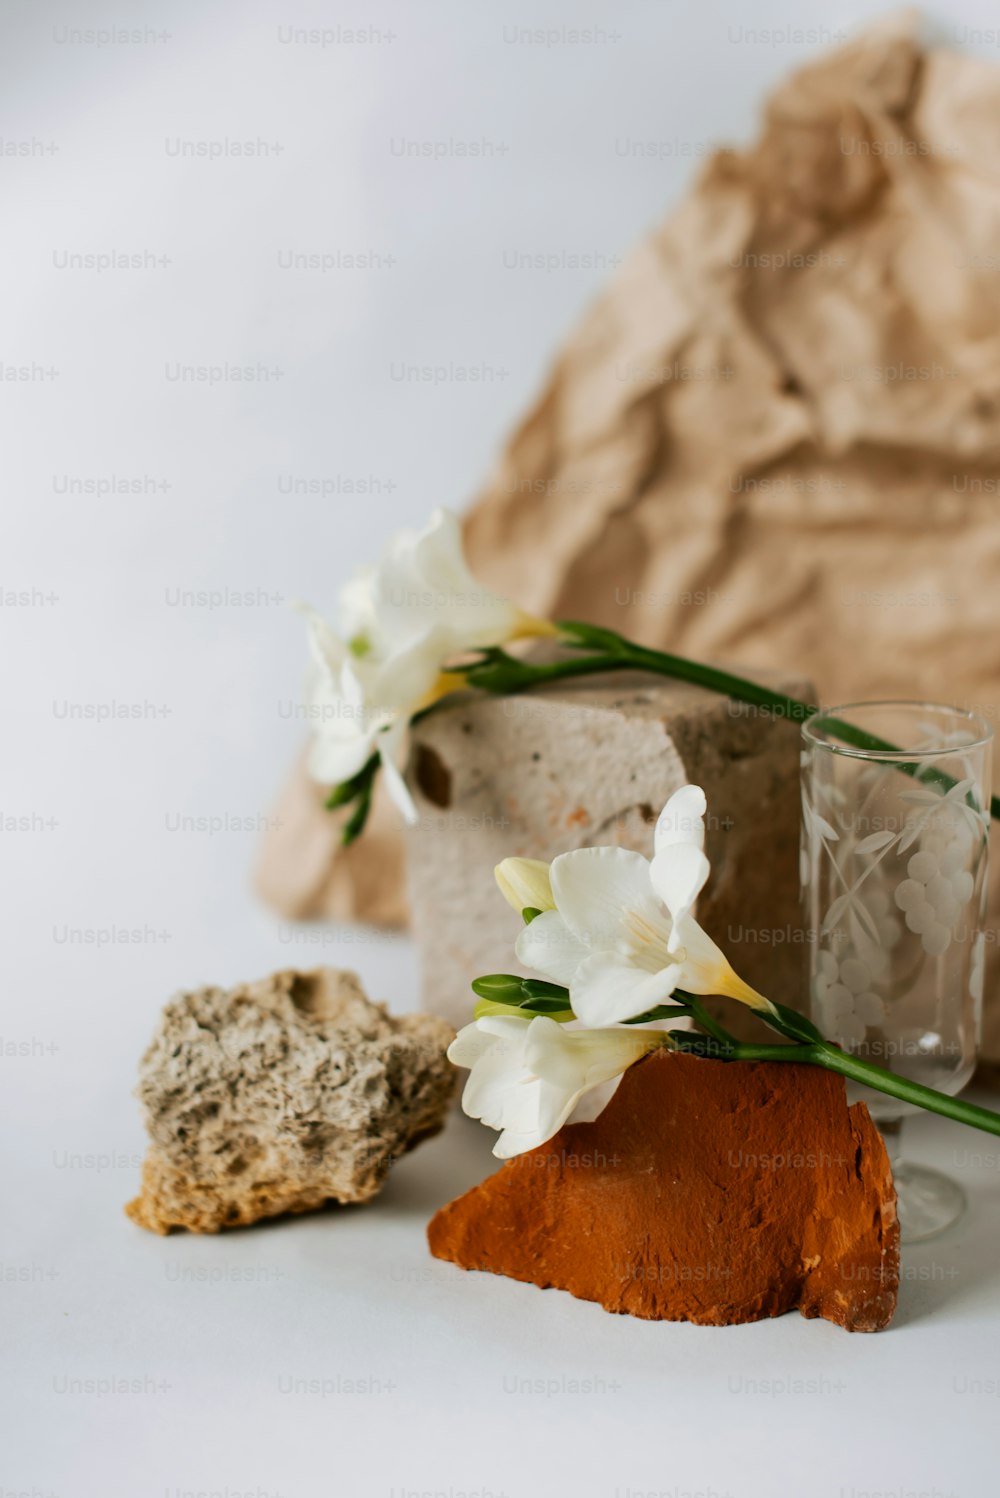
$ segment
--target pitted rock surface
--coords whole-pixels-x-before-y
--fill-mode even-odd
[[[286,971],[229,990],[209,986],[179,995],[166,1005],[153,1041],[142,1059],[138,1089],[151,1142],[144,1165],[141,1194],[125,1208],[135,1223],[161,1234],[176,1228],[208,1233],[288,1212],[305,1212],[329,1202],[365,1202],[379,1190],[394,1159],[442,1127],[457,1075],[444,1054],[454,1032],[447,1023],[430,1015],[389,1016],[384,1006],[369,1002],[354,974],[327,968],[311,972]]]

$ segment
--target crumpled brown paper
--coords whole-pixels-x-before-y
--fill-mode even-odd
[[[747,152],[719,150],[668,221],[636,249],[564,349],[539,400],[512,438],[494,476],[466,519],[467,550],[476,575],[537,613],[610,624],[632,638],[699,658],[797,670],[819,682],[823,702],[904,695],[957,702],[995,719],[1000,675],[1000,209],[1000,67],[946,50],[921,48],[912,15],[893,18],[790,77],[768,100],[761,139]],[[402,870],[384,831],[342,854],[318,793],[292,789],[307,816],[271,835],[262,866],[261,889],[286,912],[394,920],[402,913]],[[305,879],[301,838],[314,850]],[[992,1049],[1000,1056],[999,1005]]]

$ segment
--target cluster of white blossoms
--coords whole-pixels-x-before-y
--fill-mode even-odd
[[[553,634],[553,625],[530,615],[477,583],[463,556],[458,519],[450,512],[439,508],[423,531],[395,534],[379,564],[362,570],[341,592],[336,629],[305,605],[313,663],[308,705],[317,731],[308,768],[320,783],[340,785],[360,773],[374,752],[379,754],[389,791],[404,816],[411,821],[417,816],[399,766],[406,730],[413,716],[464,683],[460,672],[446,669],[471,652],[529,636]]]
[[[472,1069],[462,1099],[466,1113],[501,1131],[493,1153],[506,1159],[544,1143],[567,1122],[594,1118],[603,1109],[625,1070],[648,1052],[670,1042],[664,1030],[628,1024],[669,1001],[677,989],[693,995],[728,995],[762,1011],[771,1011],[770,1002],[742,981],[693,916],[694,904],[711,871],[704,849],[705,794],[699,786],[685,785],[672,796],[656,822],[653,860],[619,846],[582,849],[560,855],[550,866],[536,860],[506,859],[495,872],[507,902],[529,919],[516,944],[517,957],[527,967],[567,989],[570,1008],[562,1022],[542,1014],[529,1018],[499,1007],[462,1029],[448,1051],[452,1062]]]

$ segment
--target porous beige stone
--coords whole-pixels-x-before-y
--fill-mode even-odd
[[[778,1001],[801,1005],[805,951],[798,907],[799,726],[687,683],[629,673],[564,682],[515,698],[470,697],[435,711],[415,727],[410,777],[420,815],[408,836],[409,895],[422,970],[424,1006],[460,1027],[472,1017],[471,978],[494,971],[520,971],[512,947],[521,923],[497,891],[492,870],[504,857],[515,855],[549,860],[571,849],[613,843],[650,854],[654,820],[671,793],[686,782],[700,783],[708,797],[706,848],[713,873],[699,904],[699,919],[747,981]],[[801,678],[757,672],[754,678],[802,700],[812,700],[812,685]]]
[[[155,1037],[142,1059],[138,1089],[151,1142],[144,1165],[141,1194],[125,1208],[136,1224],[161,1234],[179,1228],[208,1233],[285,1213],[309,1211],[327,1202],[362,1203],[378,1192],[394,1159],[442,1127],[457,1075],[444,1054],[454,1032],[446,1022],[429,1015],[390,1016],[383,1005],[370,1003],[353,973],[326,968],[311,972],[286,971],[230,989],[205,987],[178,995],[165,1006]]]

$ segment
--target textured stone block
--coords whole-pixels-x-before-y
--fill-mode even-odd
[[[144,1165],[141,1195],[125,1208],[138,1225],[161,1234],[176,1228],[208,1233],[288,1212],[305,1212],[329,1202],[364,1202],[378,1191],[394,1159],[441,1128],[458,1075],[444,1055],[453,1033],[448,1024],[430,1015],[390,1016],[383,1006],[368,1002],[355,975],[327,968],[307,973],[288,971],[228,990],[208,987],[179,995],[165,1006],[156,1035],[142,1060],[138,1089],[151,1141]]]
[[[509,854],[550,860],[565,850],[614,843],[650,854],[654,819],[671,793],[686,781],[701,784],[709,797],[706,848],[714,870],[699,905],[698,917],[749,983],[782,1002],[800,1004],[804,959],[798,895],[799,726],[693,686],[644,675],[622,674],[563,683],[521,697],[465,699],[431,714],[415,728],[411,775],[421,820],[408,836],[409,895],[423,975],[424,1005],[459,1026],[471,1018],[470,979],[482,973],[519,970],[512,952],[519,924],[496,890],[492,868]],[[807,701],[813,688],[801,679],[756,672],[756,678]]]
[[[891,1171],[883,1140],[862,1102],[847,1108],[844,1080],[818,1068],[782,1063],[724,1063],[658,1052],[629,1069],[607,1108],[595,1122],[567,1126],[546,1144],[505,1164],[497,1173],[436,1213],[427,1232],[432,1253],[467,1269],[489,1271],[598,1302],[607,1310],[652,1319],[724,1326],[776,1316],[797,1308],[804,1317],[823,1317],[851,1331],[878,1331],[889,1323],[896,1307],[899,1267],[899,1230]]]

